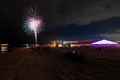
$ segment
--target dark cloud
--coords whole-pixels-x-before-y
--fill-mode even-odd
[[[89,23],[93,21],[105,19],[113,16],[120,16],[120,12],[119,8],[120,6],[120,1],[118,0],[23,0],[19,1],[19,0],[17,2],[19,7],[23,8],[24,11],[24,8],[34,6],[38,8],[39,12],[40,15],[44,16],[49,24],[67,24],[71,23],[84,24]]]
[[[101,20],[104,19],[115,16],[120,16],[119,5],[119,3],[120,5],[119,0],[56,0],[58,1],[54,2],[54,4],[53,8],[52,8],[54,12],[53,13],[54,15],[53,16],[55,23],[64,23],[62,24],[71,23],[84,24],[89,23],[93,21]]]

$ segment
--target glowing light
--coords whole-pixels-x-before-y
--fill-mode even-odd
[[[59,49],[60,48],[64,46],[62,44],[58,44]]]
[[[97,42],[91,43],[94,44],[119,44],[116,42],[106,40],[102,40]]]
[[[56,41],[53,41],[51,45],[49,45],[53,48],[55,48],[57,45]]]
[[[29,17],[27,21],[27,24],[31,31],[35,32],[34,33],[36,46],[37,46],[37,38],[38,28],[42,26],[42,20],[38,18],[34,17]]]
[[[8,51],[8,44],[1,44],[1,51],[0,49],[1,52],[5,52]]]
[[[69,46],[74,47],[80,47],[82,45],[78,44],[72,44]]]
[[[74,43],[78,43],[78,41],[63,41],[63,44]]]
[[[36,31],[37,31],[38,28],[42,22],[41,20],[34,18],[29,18],[28,21],[28,26],[29,26],[31,30]]]
[[[28,6],[30,7],[26,7],[24,12],[23,23],[24,21],[23,26],[24,31],[31,35],[32,34],[34,34],[35,46],[36,47],[37,47],[38,33],[41,32],[45,24],[43,20],[43,17],[39,15],[39,10],[37,6]]]

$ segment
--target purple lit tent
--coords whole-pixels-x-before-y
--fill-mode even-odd
[[[99,47],[119,47],[119,43],[107,40],[99,40],[101,41],[94,42],[93,41],[92,46]]]

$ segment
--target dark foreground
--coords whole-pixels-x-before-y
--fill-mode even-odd
[[[71,58],[64,55],[66,53],[67,53],[65,49],[58,50],[50,49],[28,49],[18,48],[20,49],[15,49],[11,52],[7,53],[1,53],[0,56],[0,80],[120,80],[120,58],[119,53],[120,55],[120,51],[119,49],[113,50],[105,50],[105,51],[98,49],[98,50],[82,49],[83,50],[77,49],[81,51],[82,59],[76,59],[75,61],[74,57],[72,60]],[[98,53],[102,53],[100,54],[98,56]],[[91,56],[90,54],[91,52]]]

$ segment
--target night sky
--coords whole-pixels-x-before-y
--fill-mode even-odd
[[[48,23],[59,24],[67,24],[71,23],[84,24],[89,23],[93,21],[100,20],[115,16],[120,16],[120,12],[119,9],[120,5],[120,1],[118,0],[43,0],[45,1],[40,0],[36,0],[30,1],[31,0],[26,0],[23,3],[22,1],[20,2],[25,4],[23,5],[26,7],[33,5],[34,6],[35,4],[38,8],[39,6],[39,11],[42,16],[45,16],[48,21]]]
[[[23,19],[26,15],[30,8],[32,7],[36,8],[39,15],[44,17],[44,21],[46,22],[46,26],[50,28],[45,28],[51,30],[50,32],[54,30],[49,29],[52,28],[56,28],[60,29],[57,27],[65,26],[69,24],[75,24],[79,25],[80,28],[82,26],[80,25],[89,26],[89,23],[92,28],[91,24],[95,23],[102,24],[98,22],[105,21],[107,20],[110,21],[109,24],[107,23],[104,24],[109,25],[111,21],[112,24],[112,20],[109,20],[120,16],[120,9],[119,11],[120,5],[120,1],[118,0],[2,0],[0,3],[0,37],[2,41],[17,42],[24,41],[26,37],[27,34],[24,31],[22,27],[23,27]],[[113,32],[108,33],[109,31],[109,30],[103,33],[99,33],[101,34],[108,37],[119,40],[118,36],[120,31],[118,30],[119,26],[118,25],[117,30],[115,28]],[[67,28],[68,31],[71,31],[71,34],[75,35],[76,29],[73,30],[75,31],[70,30]],[[114,20],[120,21],[120,18],[116,19]],[[77,35],[82,34],[84,33],[77,33]],[[50,34],[58,34],[54,32]],[[112,27],[116,24],[115,21]],[[46,35],[44,36],[50,36],[45,33]],[[69,34],[68,33],[64,33],[67,34],[69,37]],[[97,26],[95,27],[101,27],[99,26],[95,25]],[[64,31],[66,31],[66,29],[63,30]],[[62,32],[62,30],[61,29],[61,34]],[[86,30],[89,31],[89,29]],[[98,32],[100,31],[98,30],[97,30]],[[84,34],[87,35],[87,33]],[[64,35],[64,34],[61,35],[65,36]],[[101,30],[103,30],[102,28]],[[90,30],[91,32],[91,29]]]

